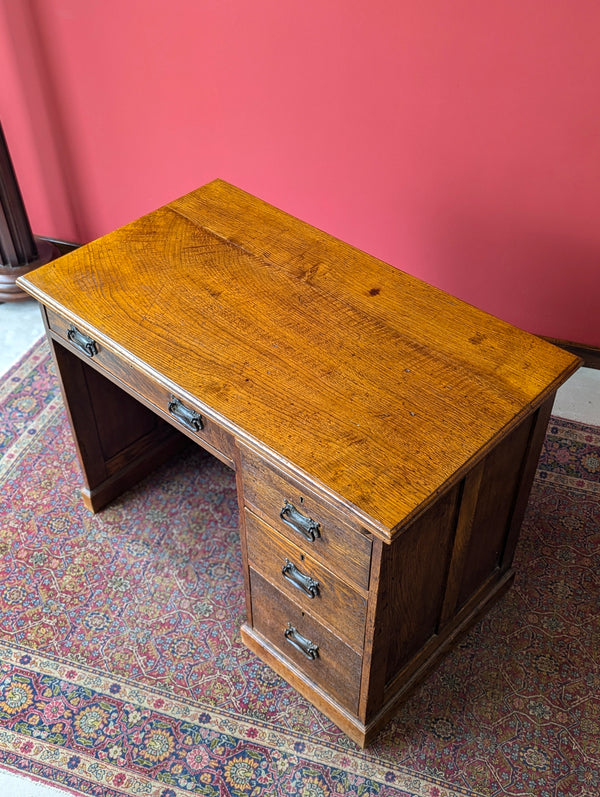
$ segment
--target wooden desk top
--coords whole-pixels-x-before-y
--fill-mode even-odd
[[[180,395],[194,397],[213,419],[354,509],[369,530],[388,541],[443,491],[452,485],[506,433],[550,395],[579,366],[578,358],[483,312],[325,234],[222,181],[215,181],[116,231],[21,278],[20,283],[41,302],[64,315],[136,366],[177,386]]]

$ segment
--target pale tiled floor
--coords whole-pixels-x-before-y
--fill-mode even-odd
[[[0,304],[0,375],[19,359],[44,332],[39,309],[33,300],[19,302]],[[600,426],[600,370],[595,370],[583,368],[559,389],[554,406],[554,415]],[[42,785],[0,769],[0,797],[66,797],[67,792]]]
[[[68,792],[44,785],[19,775],[0,770],[0,794],[3,797],[73,797],[73,792]]]
[[[40,310],[37,303],[33,300],[22,301],[0,304],[0,374],[2,374],[28,350],[33,344],[38,339],[43,335],[44,331]]]
[[[553,410],[553,414],[563,418],[600,426],[600,369],[582,368],[574,375],[558,390]]]

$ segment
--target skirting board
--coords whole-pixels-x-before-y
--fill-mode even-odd
[[[578,343],[566,341],[543,336],[543,339],[572,353],[580,357],[583,361],[583,366],[589,368],[596,369],[600,369],[600,348]]]
[[[51,238],[44,236],[37,236],[37,237],[54,245],[59,251],[62,256],[80,247],[81,244],[69,242],[64,241]]]

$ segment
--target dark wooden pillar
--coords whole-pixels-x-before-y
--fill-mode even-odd
[[[16,177],[3,131],[0,124],[0,302],[20,300],[30,298],[16,284],[16,278],[49,261],[58,255],[58,250],[49,242],[33,236]]]

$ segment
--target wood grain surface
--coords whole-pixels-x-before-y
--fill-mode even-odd
[[[21,280],[22,287],[51,308],[57,309],[118,353],[123,352],[149,372],[155,371],[178,387],[180,395],[197,399],[225,428],[262,449],[355,510],[369,530],[388,541],[462,476],[497,440],[547,398],[578,366],[578,358],[483,312],[329,236],[223,182],[217,180],[119,230],[42,267]]]

